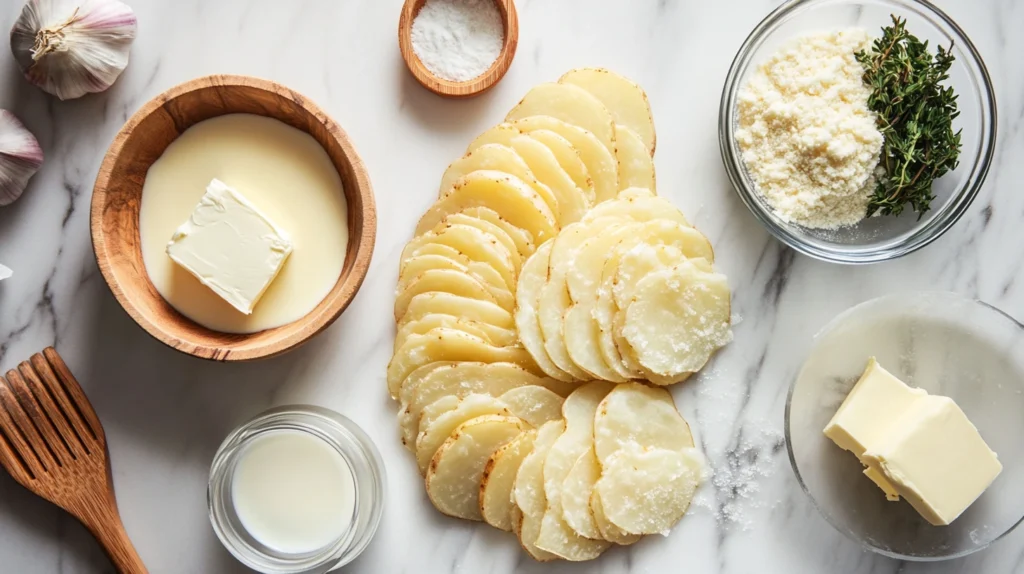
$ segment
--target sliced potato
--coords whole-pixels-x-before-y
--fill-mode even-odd
[[[445,194],[451,190],[460,178],[474,171],[481,170],[491,170],[503,172],[521,179],[536,191],[539,196],[554,210],[556,206],[554,196],[549,188],[539,181],[528,165],[515,150],[503,142],[485,144],[468,151],[466,155],[452,163],[446,170],[443,176],[439,190],[439,198],[443,198]]]
[[[523,461],[532,450],[538,431],[530,429],[523,432],[496,450],[490,457],[486,463],[479,488],[479,510],[484,521],[496,528],[507,531],[512,531],[513,506],[512,494],[516,476]]]
[[[544,489],[547,505],[536,544],[540,548],[571,561],[590,560],[601,554],[608,546],[607,541],[590,539],[579,535],[565,522],[561,500],[563,483],[578,458],[593,446],[593,422],[597,407],[602,399],[614,388],[613,384],[603,381],[595,381],[582,386],[568,396],[563,404],[563,415],[567,429],[552,446],[545,459],[544,466]]]
[[[595,485],[600,476],[601,469],[592,447],[580,456],[574,464],[563,482],[561,499],[562,503],[563,518],[570,528],[577,533],[590,539],[604,539],[595,521],[590,508],[590,499]]]
[[[570,84],[545,83],[538,85],[531,89],[506,117],[508,123],[519,119],[532,116],[550,116],[580,127],[592,133],[608,151],[614,152],[615,146],[614,124],[610,112],[599,100],[586,90]]]
[[[670,393],[662,388],[653,388],[638,383],[620,384],[605,397],[597,408],[594,423],[594,448],[598,461],[602,463],[617,451],[629,444],[636,444],[646,448],[660,448],[675,450],[694,447],[694,442],[689,426],[678,411]]]
[[[417,368],[431,362],[446,361],[512,362],[532,371],[537,369],[528,353],[520,347],[495,347],[482,339],[454,329],[436,328],[423,335],[414,335],[409,337],[404,345],[397,350],[388,365],[387,374],[388,388],[392,398],[397,397],[405,378]]]
[[[583,191],[588,203],[592,205],[595,200],[594,184],[586,165],[583,161],[580,154],[568,139],[553,131],[544,129],[538,129],[528,133],[529,137],[533,138],[548,147],[556,157],[560,165],[573,180],[577,187]]]
[[[403,345],[410,335],[421,335],[439,327],[445,327],[461,331],[478,337],[494,345],[486,330],[482,329],[473,321],[445,314],[433,313],[425,316],[417,320],[405,323],[396,335],[393,350],[397,350]]]
[[[519,278],[516,295],[515,321],[521,343],[531,355],[541,370],[550,377],[560,380],[570,382],[574,380],[573,376],[559,368],[552,360],[546,350],[538,318],[539,299],[547,280],[550,255],[553,242],[549,241],[540,247],[525,264]]]
[[[615,152],[619,173],[619,181],[620,187],[625,188],[635,187],[656,190],[656,177],[654,164],[651,156],[638,135],[630,129],[620,124],[616,124],[616,148]]]
[[[521,267],[525,257],[519,252],[518,247],[514,240],[499,226],[486,220],[469,215],[463,212],[451,214],[444,219],[434,231],[438,231],[444,227],[448,227],[455,224],[460,224],[478,228],[485,233],[491,236],[509,252],[515,269],[517,273]]]
[[[400,293],[406,289],[412,281],[420,277],[424,272],[435,269],[446,269],[458,271],[470,275],[484,286],[495,302],[505,309],[510,309],[509,301],[514,305],[514,297],[511,291],[504,282],[504,278],[490,265],[480,262],[470,260],[457,251],[453,257],[431,253],[418,253],[403,263],[396,292]],[[451,248],[435,244],[435,246],[447,249]]]
[[[730,319],[730,293],[726,279],[722,274],[703,272],[687,260],[672,268],[651,273],[638,282],[632,300],[626,309],[622,334],[644,367],[659,375],[668,376],[697,371],[703,367],[713,353],[731,340]]]
[[[610,456],[602,466],[602,475],[594,488],[607,519],[626,533],[641,534],[667,533],[685,513],[701,480],[703,462],[701,456],[694,449],[672,450],[655,448],[645,449],[633,443]]]
[[[650,105],[646,94],[642,88],[630,80],[620,75],[601,68],[580,68],[569,71],[559,79],[559,83],[567,83],[577,85],[595,96],[610,112],[616,123],[622,124],[637,133],[649,155],[654,156],[656,144],[656,135]]]
[[[437,509],[446,515],[471,520],[482,520],[479,501],[484,471],[488,461],[495,451],[524,431],[522,422],[514,417],[482,416],[461,424],[441,446],[430,462],[425,481],[428,497]]]
[[[500,305],[490,293],[483,283],[466,272],[450,269],[429,269],[410,282],[402,291],[397,294],[394,307],[394,316],[396,322],[400,321],[406,312],[413,297],[427,292],[445,292],[468,298],[492,302],[498,304],[507,310],[512,311],[507,305]]]
[[[608,150],[594,134],[578,126],[550,116],[540,115],[522,118],[513,122],[514,129],[529,133],[539,130],[548,130],[556,133],[570,142],[579,154],[593,182],[595,195],[593,202],[598,203],[615,198],[620,190],[618,179],[618,167],[613,151]]]
[[[401,261],[408,261],[414,256],[423,253],[422,249],[435,244],[445,245],[457,250],[471,260],[487,264],[500,274],[509,288],[514,289],[517,272],[510,252],[492,236],[475,227],[459,224],[454,224],[434,231],[428,231],[415,237],[407,243],[401,256]]]
[[[643,535],[628,534],[621,529],[610,522],[605,515],[600,498],[594,489],[591,495],[590,505],[593,518],[601,534],[601,538],[619,545],[630,545],[640,540]]]
[[[530,385],[511,389],[502,394],[499,399],[506,404],[512,413],[534,427],[538,427],[552,420],[559,420],[561,416],[561,407],[563,403],[563,398],[552,391],[542,386]]]
[[[420,431],[416,439],[416,456],[421,474],[426,472],[435,454],[440,447],[452,434],[459,425],[474,418],[486,415],[509,417],[514,416],[501,401],[494,397],[482,394],[471,394],[461,399],[450,397],[443,397],[425,409],[420,422]]]
[[[550,390],[559,396],[567,396],[573,387],[551,379],[537,376],[517,365],[511,363],[449,362],[436,362],[418,368],[409,375],[401,390],[400,399],[402,407],[399,417],[403,443],[410,447],[414,446],[421,414],[426,407],[443,397],[450,396],[460,399],[474,393],[499,397],[511,389],[527,386],[540,386]]]
[[[587,380],[592,377],[572,361],[565,346],[563,319],[572,302],[565,284],[565,277],[575,258],[575,254],[581,244],[604,229],[619,222],[611,217],[585,224],[576,223],[566,227],[553,242],[549,266],[547,282],[539,295],[537,316],[547,353],[553,362],[561,369],[577,380]]]
[[[471,207],[460,212],[489,222],[503,229],[513,240],[519,253],[525,258],[532,254],[536,249],[536,245],[532,236],[529,232],[512,224],[501,217],[498,213],[491,209],[483,207]]]
[[[518,342],[513,319],[509,313],[494,303],[467,298],[441,292],[433,292],[415,296],[410,302],[403,318],[398,327],[400,331],[408,323],[418,320],[430,314],[444,314],[451,315],[474,322],[478,328],[486,332],[491,343],[497,347],[513,346]]]
[[[676,222],[686,226],[690,226],[684,215],[670,202],[664,198],[651,195],[647,196],[636,193],[639,188],[629,188],[634,192],[628,195],[624,191],[622,196],[614,200],[597,205],[584,218],[584,222],[610,216],[642,222],[659,219],[664,219]]]
[[[531,167],[539,180],[551,189],[557,202],[557,210],[553,209],[558,218],[559,225],[564,226],[579,220],[591,206],[586,194],[562,167],[554,153],[546,145],[535,139],[526,135],[515,136],[511,142],[513,148]]]
[[[510,223],[527,231],[540,243],[556,235],[559,228],[554,214],[541,197],[528,185],[520,179],[502,172],[487,170],[477,170],[459,179],[443,199],[439,199],[421,218],[417,226],[416,234],[421,234],[431,230],[449,214],[460,212],[473,207],[486,207],[493,210]]]
[[[565,426],[563,421],[552,421],[539,428],[531,453],[524,459],[517,472],[512,494],[517,512],[513,509],[513,527],[523,548],[530,556],[539,561],[555,560],[557,556],[538,548],[536,544],[546,507],[543,470],[545,459],[551,447],[563,432]]]

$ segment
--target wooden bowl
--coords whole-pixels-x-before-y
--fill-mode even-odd
[[[365,278],[373,250],[376,232],[376,214],[372,186],[363,164],[344,131],[310,100],[276,83],[244,76],[217,75],[199,78],[173,88],[154,98],[134,114],[117,134],[104,159],[95,184],[91,208],[91,231],[95,255],[103,276],[118,302],[138,324],[160,341],[181,352],[217,361],[245,361],[276,355],[299,346],[330,325],[348,306]],[[311,135],[323,146],[341,177],[348,206],[349,239],[345,264],[337,284],[315,309],[294,323],[252,334],[230,334],[212,331],[181,315],[162,298],[148,277],[140,248],[139,215],[143,185],[148,169],[174,139],[191,126],[206,119],[230,113],[248,113],[274,118]]]
[[[435,76],[422,62],[413,50],[411,38],[412,22],[427,0],[405,0],[399,20],[398,37],[400,50],[407,67],[419,83],[436,94],[447,97],[460,98],[476,96],[488,90],[499,82],[507,71],[514,57],[517,48],[519,31],[517,13],[513,0],[493,0],[499,9],[504,27],[504,43],[496,61],[481,75],[465,82],[454,82]]]

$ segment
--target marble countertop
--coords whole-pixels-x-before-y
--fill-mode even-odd
[[[782,247],[758,225],[731,189],[719,157],[716,122],[721,85],[732,57],[748,31],[778,2],[771,0],[696,1],[519,0],[520,50],[506,78],[491,93],[464,102],[439,99],[417,85],[402,64],[395,36],[400,0],[179,0],[131,0],[141,24],[128,70],[109,92],[66,103],[47,97],[22,80],[5,49],[0,50],[0,107],[15,111],[39,138],[48,160],[20,202],[0,211],[0,261],[14,270],[14,277],[0,283],[0,369],[6,370],[49,344],[57,347],[82,382],[107,430],[119,505],[128,531],[152,572],[162,574],[245,572],[219,544],[208,522],[205,491],[209,463],[220,441],[233,427],[267,407],[298,402],[317,403],[344,413],[363,426],[379,445],[389,472],[387,510],[375,540],[347,572],[372,573],[590,572],[799,573],[1024,572],[1024,529],[970,558],[932,565],[902,563],[866,552],[827,525],[800,490],[788,462],[782,433],[785,393],[816,330],[850,305],[890,292],[939,288],[979,297],[1024,317],[1024,283],[1019,282],[1024,204],[1024,71],[1015,55],[1024,53],[1024,3],[1013,0],[938,0],[975,41],[991,72],[1000,106],[999,143],[987,184],[962,221],[932,246],[895,262],[854,268],[816,262]],[[395,407],[385,394],[384,372],[394,331],[390,318],[398,256],[418,217],[432,201],[440,173],[476,134],[498,121],[529,87],[582,64],[610,67],[635,79],[649,91],[659,135],[658,192],[672,199],[711,240],[734,289],[735,340],[698,379],[672,389],[717,473],[695,506],[667,538],[655,536],[584,565],[533,563],[510,537],[486,527],[444,518],[429,506],[414,466],[396,437]],[[117,305],[97,271],[87,230],[91,188],[104,151],[123,122],[145,101],[172,85],[209,73],[251,74],[282,82],[314,99],[348,131],[368,167],[376,192],[380,221],[375,254],[365,285],[338,323],[296,352],[257,364],[215,364],[177,354],[146,335]],[[83,527],[0,472],[0,572],[15,574],[88,574],[113,571]],[[10,28],[22,1],[0,1],[0,30]]]

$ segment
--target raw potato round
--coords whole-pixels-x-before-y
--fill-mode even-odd
[[[482,520],[479,503],[480,491],[485,466],[493,453],[499,448],[520,434],[523,429],[522,422],[513,417],[485,416],[462,423],[441,446],[430,462],[425,481],[428,497],[437,509],[446,515],[471,520]]]
[[[510,223],[493,210],[485,207],[470,207],[458,213],[461,213],[487,221],[501,228],[511,237],[515,244],[517,249],[524,259],[530,256],[536,250],[536,246],[532,236],[529,232]]]
[[[594,134],[578,126],[547,115],[537,115],[519,119],[512,123],[513,128],[526,133],[532,133],[537,130],[548,130],[556,133],[570,142],[579,154],[593,182],[594,190],[594,204],[615,198],[620,190],[618,178],[618,166],[613,152],[606,148]]]
[[[485,466],[479,489],[479,506],[482,519],[492,526],[507,531],[512,531],[513,506],[512,493],[516,476],[523,461],[532,450],[537,434],[537,430],[526,430],[501,447],[492,454]]]
[[[629,545],[638,541],[643,537],[640,535],[628,534],[610,522],[605,515],[600,499],[594,489],[591,494],[590,506],[593,518],[600,532],[602,538],[619,545]]]
[[[566,171],[562,168],[553,152],[546,146],[535,139],[525,135],[515,136],[511,142],[513,149],[528,162],[535,171],[537,177],[549,187],[553,193],[556,200],[556,207],[551,210],[556,213],[560,227],[579,220],[591,206],[584,191],[580,189]]]
[[[417,368],[432,362],[447,361],[512,362],[531,370],[536,368],[528,353],[520,347],[495,347],[482,339],[454,329],[436,328],[423,335],[410,336],[404,345],[394,354],[387,368],[388,389],[393,398],[397,398],[406,377]]]
[[[423,250],[402,263],[399,279],[396,291],[401,292],[415,279],[426,271],[433,269],[450,269],[467,273],[482,283],[494,299],[504,308],[508,308],[504,302],[509,299],[515,300],[511,291],[505,283],[503,277],[490,266],[484,263],[473,261],[456,251],[454,255],[444,255],[436,253],[422,253]],[[451,247],[434,244],[438,251],[451,249]]]
[[[593,204],[595,197],[594,185],[586,165],[583,161],[580,154],[568,139],[553,131],[539,129],[528,133],[528,136],[538,141],[548,147],[557,159],[559,164],[572,179],[578,188],[583,191],[589,206]]]
[[[449,269],[432,269],[425,272],[409,283],[407,287],[396,296],[394,314],[396,323],[400,321],[406,312],[411,299],[419,294],[431,292],[445,292],[464,297],[498,303],[481,282],[470,275],[460,271]],[[509,307],[505,305],[498,305],[511,312],[513,308]]]
[[[731,340],[730,321],[730,292],[724,275],[702,271],[689,262],[683,262],[673,268],[654,272],[638,282],[633,299],[626,310],[622,334],[635,353],[640,364],[654,373],[665,376],[696,372],[703,367],[713,353]]]
[[[516,302],[515,321],[521,343],[544,373],[553,378],[569,382],[573,381],[574,377],[557,366],[550,357],[546,349],[538,317],[539,300],[547,280],[549,262],[553,241],[549,241],[540,247],[526,263],[520,275],[516,293]]]
[[[539,427],[549,421],[561,419],[561,407],[564,399],[552,391],[542,386],[521,386],[507,391],[498,398],[506,404],[512,413],[534,427]]]
[[[513,516],[513,528],[520,540],[520,544],[530,556],[539,561],[550,561],[559,557],[537,547],[535,543],[537,539],[546,507],[546,501],[543,484],[543,465],[549,450],[553,444],[563,432],[565,426],[563,421],[552,421],[539,428],[532,452],[524,459],[517,472],[512,496],[519,511],[517,516]]]
[[[445,397],[428,406],[421,417],[419,434],[416,440],[416,457],[421,473],[425,473],[438,449],[452,434],[458,426],[469,420],[486,415],[494,415],[513,418],[513,414],[508,410],[505,404],[495,397],[479,394],[471,394],[462,399],[451,397]]]
[[[439,198],[443,198],[453,187],[460,178],[474,171],[483,170],[490,170],[503,172],[516,177],[528,184],[553,208],[554,197],[551,190],[541,183],[525,161],[515,150],[502,142],[486,144],[469,151],[466,155],[452,163],[447,169],[442,177],[439,193]]]
[[[408,376],[400,394],[401,408],[399,418],[403,444],[413,449],[418,432],[421,414],[426,407],[446,396],[462,398],[475,393],[499,397],[511,389],[527,386],[540,386],[550,390],[561,397],[567,396],[575,386],[561,383],[552,379],[537,376],[512,363],[448,362],[436,362],[420,367]]]
[[[435,232],[455,224],[460,224],[478,228],[485,233],[491,236],[501,244],[510,255],[515,271],[518,272],[522,265],[524,258],[520,253],[516,244],[513,240],[501,227],[483,219],[467,215],[464,212],[449,214],[435,229]]]
[[[655,155],[656,137],[652,113],[646,93],[639,85],[620,75],[601,68],[580,68],[569,71],[559,79],[559,83],[567,83],[576,85],[584,89],[601,101],[611,114],[615,122],[626,126],[637,134],[649,156]]]
[[[543,83],[531,89],[506,117],[507,122],[531,116],[550,116],[580,127],[592,133],[608,151],[615,152],[615,137],[612,117],[607,108],[596,98],[584,89],[569,84]]]
[[[428,247],[437,244],[445,245],[458,251],[471,260],[488,264],[500,274],[509,288],[515,288],[516,268],[507,249],[498,243],[495,238],[477,228],[464,225],[456,224],[434,231],[429,231],[416,237],[408,243],[401,256],[402,262],[407,261]]]
[[[658,196],[628,195],[624,191],[618,199],[606,202],[596,206],[584,217],[583,221],[589,221],[608,216],[641,222],[660,219],[670,220],[686,226],[691,226],[682,213],[666,199]],[[629,188],[634,191],[640,188]]]
[[[620,186],[624,188],[632,187],[645,188],[655,191],[656,187],[656,177],[654,164],[651,156],[638,135],[627,127],[617,123],[616,127],[616,157],[619,173]]]
[[[594,381],[583,386],[569,395],[563,404],[563,415],[567,428],[547,453],[543,467],[544,489],[547,504],[536,543],[538,547],[570,561],[581,561],[595,558],[609,547],[607,541],[590,539],[579,535],[565,522],[561,500],[563,483],[578,458],[593,446],[593,423],[598,404],[616,385],[603,381]]]
[[[596,457],[602,464],[617,451],[631,444],[649,448],[662,448],[670,450],[677,450],[694,447],[694,442],[689,426],[679,413],[670,393],[663,389],[650,387],[636,382],[617,386],[602,401],[598,407],[594,422],[594,440]]]
[[[702,457],[691,448],[677,451],[656,448],[645,450],[638,446],[619,450],[608,458],[602,466],[602,475],[594,488],[606,517],[611,523],[630,534],[648,534],[667,533],[685,513],[700,482],[703,464]]]
[[[456,296],[449,293],[434,292],[418,295],[412,299],[402,320],[397,324],[400,330],[408,323],[419,320],[428,315],[437,313],[451,315],[473,321],[486,331],[491,342],[496,346],[513,346],[516,342],[515,325],[512,316],[505,310],[493,303]]]
[[[484,329],[480,328],[476,322],[445,314],[429,314],[415,321],[405,323],[396,335],[393,351],[401,347],[410,335],[422,335],[436,328],[443,327],[458,330],[478,337],[493,345],[494,343]]]
[[[590,499],[595,485],[601,474],[601,468],[592,448],[578,458],[563,482],[561,499],[563,511],[563,518],[572,530],[581,535],[593,539],[605,539],[598,527],[591,512],[590,505]]]
[[[489,170],[477,170],[461,178],[444,198],[439,200],[421,217],[416,230],[417,236],[432,229],[448,215],[474,207],[487,207],[512,224],[525,230],[541,243],[555,236],[559,228],[554,214],[541,197],[527,184],[520,179],[501,172]]]

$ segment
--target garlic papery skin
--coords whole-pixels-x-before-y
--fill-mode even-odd
[[[1,264],[0,265],[0,281],[11,277],[13,274],[12,270]]]
[[[130,47],[136,35],[137,21],[132,9],[118,0],[29,0],[11,31],[11,49],[25,77],[33,84],[63,100],[78,98],[86,94],[104,91],[114,83],[128,64]]]
[[[9,205],[19,198],[24,191],[30,178],[36,173],[43,163],[43,152],[36,139],[10,111],[0,109],[0,206]]]

